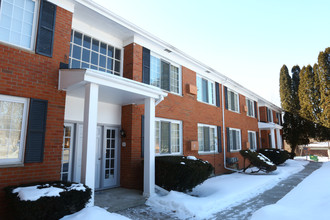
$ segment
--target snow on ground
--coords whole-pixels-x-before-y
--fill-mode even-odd
[[[85,208],[80,211],[70,215],[65,216],[59,220],[61,220],[106,220],[128,220],[130,219],[126,217],[115,213],[110,213],[103,209],[97,206],[92,206],[94,207],[89,207]]]
[[[311,160],[309,156],[297,156],[293,159],[298,160],[303,160],[314,161],[312,160]],[[316,157],[318,158],[318,162],[329,162],[330,160],[330,158],[328,157],[326,157],[322,156],[324,157],[321,156]]]
[[[322,164],[324,165],[321,168],[315,171],[309,176],[307,177],[291,191],[284,197],[275,204],[266,206],[260,209],[253,214],[252,220],[275,220],[282,219],[280,220],[303,219],[330,219],[330,213],[328,209],[330,202],[330,192],[329,188],[330,184],[330,162]]]
[[[155,210],[163,212],[168,212],[175,213],[176,216],[182,219],[193,218],[200,219],[213,217],[212,215],[225,209],[230,206],[237,205],[271,188],[279,182],[292,174],[296,173],[303,169],[308,162],[306,161],[301,161],[287,160],[284,166],[278,166],[276,171],[266,175],[249,175],[241,173],[236,173],[214,177],[207,180],[202,184],[194,188],[190,195],[172,190],[168,195],[164,196],[155,195],[147,200],[146,204],[150,206]]]

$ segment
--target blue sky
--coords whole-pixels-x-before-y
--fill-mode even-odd
[[[282,65],[286,64],[289,69],[296,64],[302,66],[315,63],[319,52],[330,46],[330,0],[324,0],[186,0],[94,0],[98,3],[106,7],[113,12],[156,36],[236,81],[242,85],[280,106],[279,91],[279,72]]]

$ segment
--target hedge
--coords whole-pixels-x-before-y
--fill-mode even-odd
[[[279,165],[284,163],[286,160],[290,158],[290,153],[288,151],[281,149],[261,149],[260,148],[259,153],[261,153],[271,160],[275,165]]]
[[[194,157],[176,156],[165,156],[163,157],[156,157],[156,184],[161,187],[167,190],[173,190],[183,192],[191,191],[194,187],[200,184],[206,180],[210,176],[213,171],[213,166],[209,163],[205,161],[198,159]]]
[[[250,165],[249,166],[244,168],[244,173],[251,165],[256,167],[260,169],[257,171],[256,172],[262,171],[269,172],[275,171],[277,168],[277,166],[270,160],[262,154],[255,151],[247,150],[240,150],[240,154],[244,157],[244,164],[246,159],[247,159],[250,161]]]
[[[14,219],[29,220],[45,220],[43,219],[52,220],[57,220],[67,215],[74,213],[83,209],[88,202],[91,197],[91,189],[85,185],[80,184],[85,187],[84,191],[82,190],[72,189],[72,182],[52,181],[53,182],[34,183],[16,186],[9,186],[5,188],[6,195],[10,210],[13,214]],[[19,187],[28,187],[31,186],[37,186],[37,189],[40,189],[50,187],[56,187],[64,190],[58,194],[61,196],[45,197],[41,197],[34,201],[26,200],[21,200],[19,196],[18,197],[18,192],[14,193],[14,190]]]

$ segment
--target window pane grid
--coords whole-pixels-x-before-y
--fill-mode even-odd
[[[232,129],[230,127],[229,132],[229,142],[230,150],[235,151],[241,150],[241,139],[240,130]]]
[[[239,98],[238,94],[232,91],[228,91],[227,93],[228,105],[228,109],[232,111],[239,112]]]
[[[213,126],[202,125],[198,125],[198,138],[199,148],[199,152],[215,152],[217,148],[216,149],[217,141],[217,137],[216,128]]]
[[[214,105],[215,103],[215,93],[214,88],[215,90],[214,83],[206,79],[205,79],[198,76],[196,77],[197,93],[197,100],[203,102],[208,103]]]
[[[16,1],[2,0],[0,10],[0,40],[6,42],[23,47],[28,49],[32,49],[32,41],[34,20],[34,13],[36,4],[35,1],[29,0]]]
[[[170,80],[170,87],[171,85],[170,91],[177,93],[179,93],[179,68],[172,65],[171,64]]]
[[[83,34],[76,31],[72,31],[73,36],[70,43],[70,60],[69,62],[70,68],[89,68],[105,72],[116,75],[120,76],[121,64],[121,50],[105,43]]]
[[[155,122],[155,153],[158,154],[180,154],[182,145],[181,147],[180,127],[180,123],[173,121],[166,121],[158,120],[156,121]]]

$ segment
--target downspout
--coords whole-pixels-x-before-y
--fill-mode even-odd
[[[227,81],[228,79],[227,77],[223,83],[222,81],[222,113],[223,129],[223,139],[224,147],[223,145],[224,152],[223,150],[224,154],[224,168],[231,171],[235,172],[239,172],[239,170],[234,169],[227,167],[226,162],[226,150],[227,152],[226,145],[226,132],[225,125],[224,108],[225,105],[224,100],[225,100],[224,93],[224,85]]]

